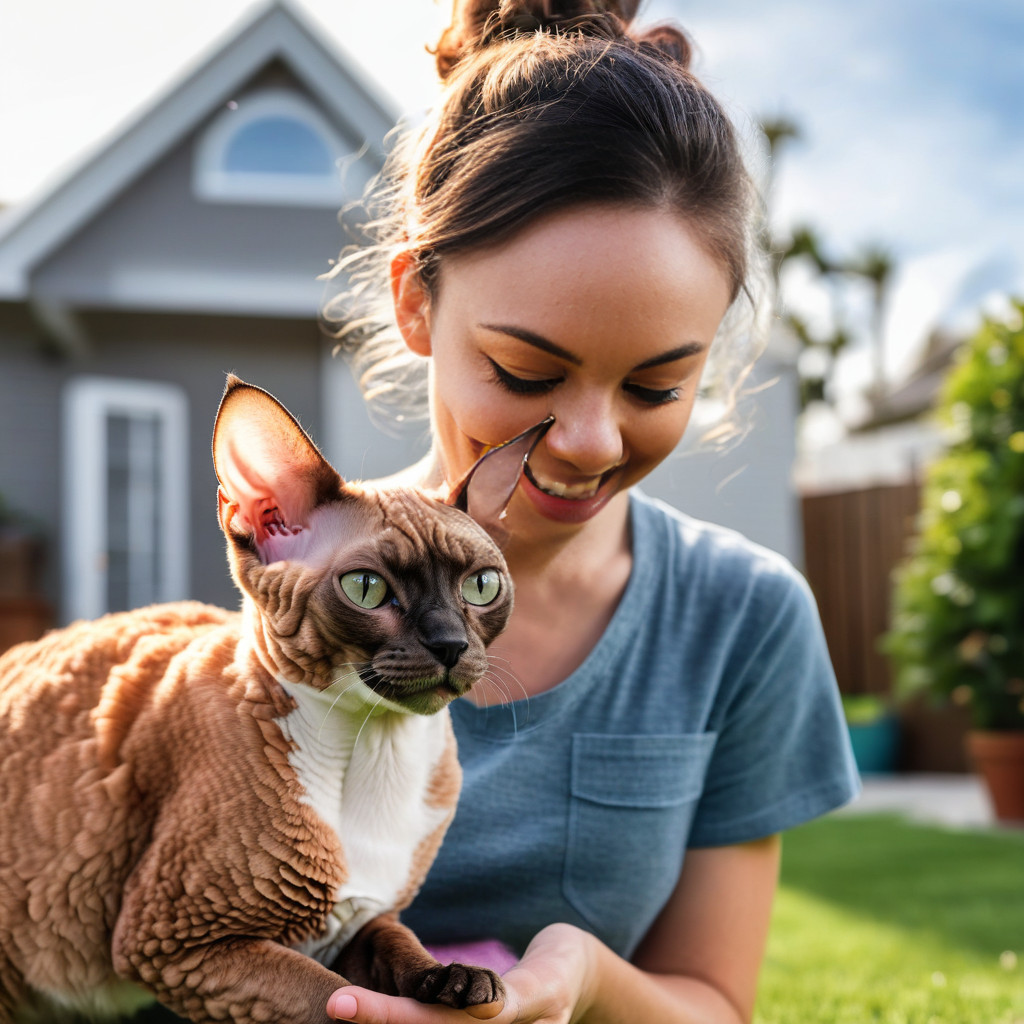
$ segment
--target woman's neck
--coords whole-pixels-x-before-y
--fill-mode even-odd
[[[581,530],[559,544],[512,543],[504,550],[515,585],[515,605],[507,628],[490,649],[494,670],[473,688],[468,700],[484,706],[536,695],[557,686],[582,664],[602,636],[618,606],[628,582],[633,563],[628,523],[628,495],[622,494]]]
[[[608,562],[630,552],[628,493],[617,495],[592,519],[573,530],[561,534],[553,532],[545,536],[519,537],[514,532],[502,550],[516,583],[554,573],[561,578],[588,581],[600,575]]]

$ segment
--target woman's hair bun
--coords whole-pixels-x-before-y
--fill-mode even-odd
[[[693,45],[684,31],[676,26],[668,24],[663,24],[648,29],[638,36],[638,41],[643,45],[649,46],[669,56],[685,69],[689,69],[693,56]]]
[[[444,31],[434,51],[440,76],[445,80],[463,57],[496,41],[538,31],[564,33],[575,32],[612,39],[627,36],[629,26],[636,15],[641,0],[454,0],[451,25]],[[663,52],[688,68],[691,52],[689,41],[682,31],[670,26],[661,26],[640,34],[637,41]]]

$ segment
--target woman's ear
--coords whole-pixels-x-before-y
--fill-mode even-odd
[[[429,298],[420,278],[413,254],[406,250],[395,256],[391,263],[390,272],[391,287],[397,325],[408,348],[417,355],[426,357],[432,355],[429,319]]]

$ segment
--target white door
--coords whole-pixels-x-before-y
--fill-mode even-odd
[[[64,620],[69,621],[186,597],[188,593],[188,432],[187,399],[181,388],[164,383],[85,376],[70,381],[65,391],[64,554]]]

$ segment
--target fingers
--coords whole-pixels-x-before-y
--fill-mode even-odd
[[[413,999],[388,996],[355,986],[350,986],[335,991],[328,1000],[327,1013],[332,1019],[355,1022],[359,1024],[471,1024],[475,1020],[491,1020],[503,1011],[503,1004],[499,1002],[478,1005],[464,1010],[457,1010],[438,1004],[421,1003]]]
[[[327,1011],[330,1018],[346,1021],[353,1019],[358,1010],[358,1004],[356,999],[347,988],[336,991],[328,998]]]
[[[477,1020],[490,1020],[498,1016],[504,1009],[505,1005],[503,1001],[495,1001],[493,1002],[466,1007],[465,1012]]]

